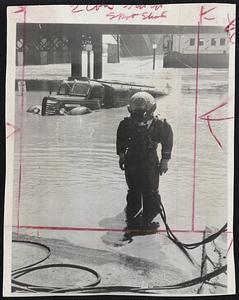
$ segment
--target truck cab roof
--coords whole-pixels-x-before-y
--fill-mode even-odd
[[[102,86],[102,84],[98,83],[98,82],[83,78],[78,79],[70,77],[66,80],[63,81],[60,85],[57,92],[57,95],[79,96],[83,96],[86,97],[89,93],[92,88],[96,86]]]

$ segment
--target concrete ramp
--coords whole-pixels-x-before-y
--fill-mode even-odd
[[[177,284],[200,276],[201,266],[202,251],[201,247],[190,252],[194,261],[193,265],[179,248],[163,233],[134,237],[133,242],[115,246],[115,243],[105,243],[104,238],[107,234],[111,235],[111,239],[119,240],[123,236],[123,232],[87,232],[80,231],[76,232],[70,232],[67,238],[71,238],[72,242],[66,240],[32,236],[27,234],[14,234],[12,238],[37,242],[48,246],[51,250],[51,256],[41,264],[45,265],[54,263],[61,264],[67,264],[82,265],[93,269],[101,275],[101,281],[97,288],[110,287],[123,287],[127,286],[131,287],[150,288],[157,286]],[[39,272],[35,271],[29,276],[23,279],[35,284],[46,285],[56,284],[61,285],[74,284],[83,285],[85,280],[91,281],[93,278],[88,278],[81,272],[75,274],[70,280],[67,271],[49,270]],[[13,259],[13,270],[19,265],[19,258],[27,264],[27,261],[36,259],[36,252],[29,247],[17,252],[13,251],[12,255]],[[200,287],[200,285],[190,287],[181,289],[150,291],[153,294],[197,294]],[[181,233],[177,235],[180,240],[188,242],[202,240],[202,234],[188,233]],[[91,240],[91,243],[84,242],[86,240]],[[94,244],[96,247],[89,246]]]

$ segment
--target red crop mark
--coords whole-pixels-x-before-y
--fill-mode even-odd
[[[229,14],[227,14],[228,24],[225,28],[225,31],[228,32],[234,30],[235,30],[235,18],[231,20]]]
[[[229,37],[229,41],[233,44],[235,43],[235,29],[236,25],[235,22],[235,18],[231,19],[230,18],[229,14],[227,14],[228,23],[226,27],[225,26],[225,31],[226,31]]]
[[[18,185],[17,204],[17,225],[18,231],[19,233],[20,219],[20,207],[21,201],[22,185],[21,187],[22,181],[22,177],[23,161],[22,156],[23,140],[22,133],[21,131],[19,142],[19,166]],[[26,18],[27,12],[26,7],[22,7],[21,13],[22,11],[23,13],[23,25],[24,23],[23,30],[23,46],[22,44],[23,50],[23,60],[22,69],[21,80],[24,81],[25,75],[25,55],[26,49],[25,45],[26,35]],[[23,127],[23,121],[24,101],[25,97],[24,93],[21,93],[20,117],[20,129],[24,128]]]
[[[206,10],[204,6],[202,4],[200,11],[200,24],[202,23],[203,19],[208,20],[212,20],[216,18],[214,17],[210,16],[212,17],[206,16],[206,15],[213,10],[217,9],[216,8],[216,7],[211,8]]]
[[[206,116],[219,109],[220,108],[225,107],[223,106],[227,105],[228,102],[224,102],[220,104],[214,108],[204,114],[198,117],[201,119],[207,120],[206,119],[208,118],[205,118]]]
[[[209,115],[207,115],[207,121],[208,127],[212,136],[213,136],[217,143],[220,147],[222,149],[223,149],[222,144],[219,139],[218,139],[214,133],[212,128],[211,125],[209,117]]]
[[[196,61],[196,75],[195,102],[194,123],[194,139],[193,160],[193,180],[192,201],[192,230],[194,233],[195,229],[195,211],[196,189],[196,177],[197,149],[197,133],[198,123],[197,125],[198,119],[198,105],[199,99],[198,95],[199,85],[199,53],[200,31],[200,26],[202,23],[203,19],[207,20],[211,20],[215,19],[212,15],[208,16],[205,16],[210,13],[217,8],[215,7],[214,7],[207,9],[202,5],[200,9],[199,18],[199,20],[197,26],[197,40]]]
[[[103,232],[125,232],[130,230],[126,228],[108,228],[100,227],[96,228],[92,227],[75,227],[55,226],[45,226],[27,225],[23,225],[17,226],[12,225],[11,227],[13,228],[22,229],[37,230],[37,235],[39,232],[39,230],[54,231],[76,231]],[[172,229],[170,230],[174,233],[200,233],[200,234],[204,232],[204,230],[194,230],[176,229]],[[159,233],[161,232],[163,233],[167,233],[167,229],[161,229],[156,231]],[[233,233],[230,231],[225,231],[225,233],[229,234]]]
[[[194,231],[195,227],[195,207],[196,187],[196,167],[197,147],[197,129],[198,109],[198,97],[199,77],[199,51],[200,31],[200,22],[198,22],[197,40],[196,67],[196,74],[195,103],[194,123],[194,144],[193,163],[193,182],[192,201],[192,231]]]
[[[63,231],[80,231],[99,232],[125,232],[130,230],[126,228],[105,228],[101,227],[97,228],[89,227],[74,227],[54,226],[40,226],[26,225],[23,225],[19,226],[12,226],[13,228],[22,229],[33,229],[38,231],[41,230]],[[177,229],[173,229],[170,231],[177,233],[191,233],[193,232],[191,230]],[[205,231],[201,230],[196,230],[192,233],[202,233]],[[167,229],[163,230],[159,229],[161,230],[157,230],[157,232],[167,232]],[[141,231],[143,232],[144,230],[142,229]]]
[[[227,105],[228,103],[229,102],[224,102],[220,104],[206,113],[198,117],[202,120],[204,120],[206,121],[210,132],[213,137],[216,141],[218,145],[219,145],[221,149],[223,149],[222,144],[218,137],[215,134],[212,128],[211,123],[213,121],[221,121],[233,119],[235,117],[227,117],[215,118],[211,118],[210,114],[223,107]]]
[[[15,126],[16,125],[11,124],[8,122],[5,124],[9,127],[6,127],[11,129],[9,130],[13,130],[6,136],[6,140],[7,139],[19,130],[21,130]]]
[[[220,121],[234,119],[234,117],[230,117],[218,118],[211,118],[209,114],[207,117],[201,119],[204,119],[202,120],[216,121]]]
[[[26,13],[26,11],[27,7],[25,6],[19,6],[19,9],[18,10],[13,12],[14,13],[23,13],[21,12]]]
[[[232,239],[227,250],[226,255],[227,256],[231,248],[233,243],[233,239]]]

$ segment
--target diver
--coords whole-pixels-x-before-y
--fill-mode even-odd
[[[160,213],[161,205],[160,195],[158,190],[159,186],[159,176],[167,172],[168,168],[168,162],[171,158],[171,154],[173,145],[173,132],[171,126],[167,123],[166,119],[162,120],[155,116],[156,104],[154,97],[150,94],[146,92],[137,92],[131,98],[128,107],[130,116],[121,121],[117,130],[117,138],[116,145],[120,168],[125,171],[125,176],[128,187],[126,211],[126,221],[128,229],[137,229],[154,230],[159,227],[159,223],[152,220]],[[159,142],[161,145],[161,159],[159,160],[157,149]]]

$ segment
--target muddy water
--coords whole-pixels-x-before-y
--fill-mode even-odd
[[[79,227],[102,227],[120,228],[124,227],[123,218],[116,218],[123,211],[127,189],[123,173],[118,167],[118,161],[115,150],[116,130],[121,119],[128,115],[126,107],[96,111],[89,115],[44,117],[27,113],[26,108],[33,104],[40,104],[42,97],[48,93],[44,92],[28,92],[24,101],[24,113],[20,113],[21,98],[16,92],[16,125],[22,127],[22,152],[20,156],[20,135],[15,135],[15,171],[14,194],[14,221],[16,225],[18,216],[19,166],[19,158],[22,157],[22,169],[19,214],[20,225]],[[170,226],[175,229],[192,229],[193,178],[195,103],[195,69],[161,69],[159,61],[153,73],[150,58],[140,59],[122,60],[121,64],[107,65],[104,69],[104,79],[118,79],[154,85],[163,89],[167,85],[171,87],[169,95],[158,100],[157,113],[171,124],[174,131],[174,147],[168,173],[160,178],[160,190]],[[213,130],[223,146],[223,151],[219,146],[211,134],[206,122],[198,119],[197,126],[196,176],[195,185],[195,229],[202,229],[207,225],[221,227],[227,219],[227,136],[229,121],[213,122]],[[199,78],[198,116],[218,106],[227,96],[228,82],[228,71],[221,69],[199,69]],[[64,78],[69,75],[69,65],[64,66],[32,67],[26,69],[26,76],[35,78],[38,76],[51,78],[55,76]],[[228,116],[227,106],[213,114],[214,117]],[[52,231],[51,236],[58,237],[59,231]],[[42,231],[41,235],[47,235],[46,231]]]

